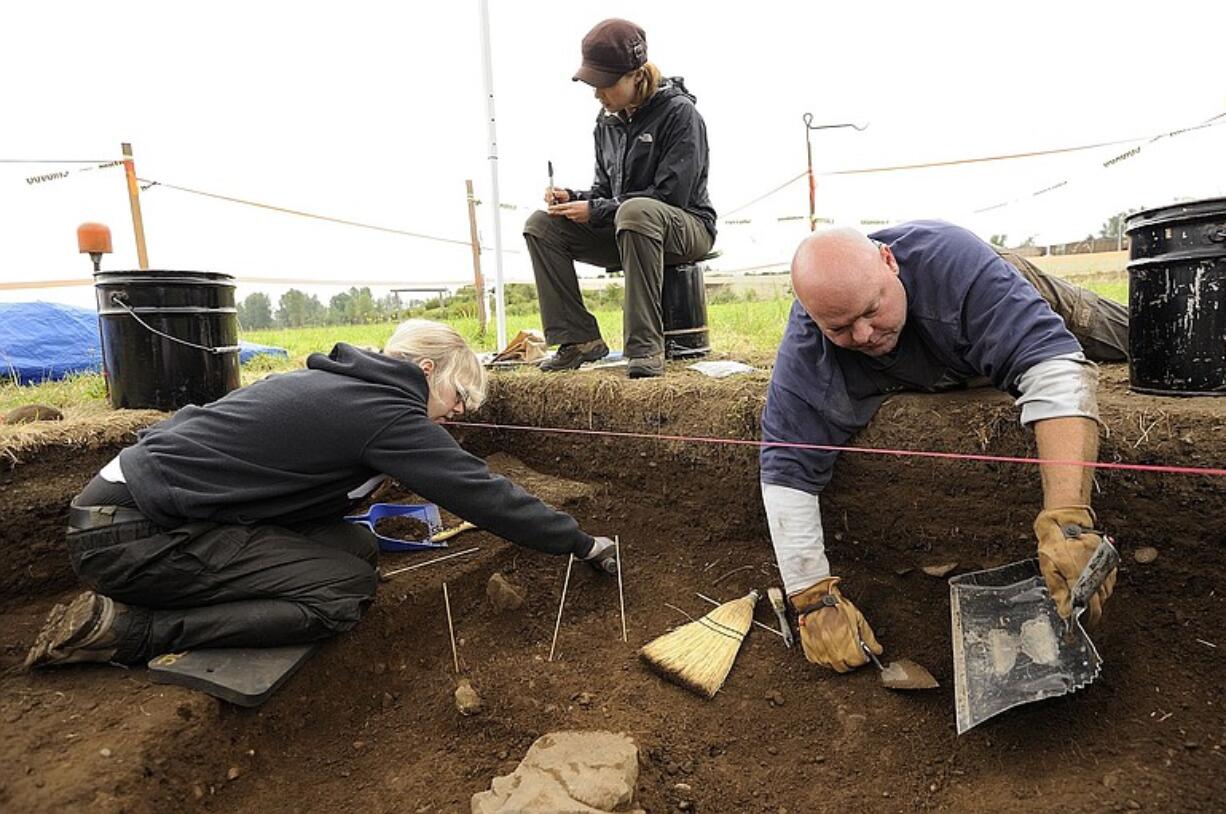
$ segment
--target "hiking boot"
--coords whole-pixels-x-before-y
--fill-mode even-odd
[[[54,605],[27,656],[24,665],[27,670],[36,667],[85,662],[108,662],[115,656],[118,642],[116,621],[126,612],[126,606],[92,591],[85,591],[67,605],[60,604]]]
[[[628,375],[630,379],[657,377],[665,376],[665,360],[664,353],[649,356],[630,359],[628,363]]]
[[[544,371],[551,372],[576,369],[586,362],[593,362],[603,358],[608,355],[609,349],[605,342],[600,338],[582,343],[569,343],[560,345],[554,356],[540,363],[539,368]]]

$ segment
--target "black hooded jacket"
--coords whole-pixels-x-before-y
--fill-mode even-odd
[[[649,197],[685,210],[702,221],[714,240],[716,215],[707,193],[709,153],[705,123],[695,106],[696,97],[687,91],[682,78],[672,77],[661,81],[660,89],[628,120],[619,115],[600,112],[594,132],[596,163],[595,178],[591,190],[569,191],[573,200],[590,200],[592,226],[611,226],[620,203],[635,197]]]
[[[509,541],[551,553],[587,555],[593,542],[569,515],[554,510],[502,477],[491,473],[484,461],[464,451],[444,428],[432,422],[427,415],[428,383],[418,365],[339,343],[329,355],[311,354],[304,370],[267,377],[206,406],[184,406],[173,417],[139,433],[137,444],[120,452],[120,465],[128,488],[142,513],[167,529],[195,519],[236,524],[290,524],[308,520],[339,519],[373,491],[382,475],[390,475],[416,494]]]

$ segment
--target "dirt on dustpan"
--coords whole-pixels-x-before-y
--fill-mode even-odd
[[[380,519],[375,525],[376,532],[382,536],[394,539],[413,541],[430,539],[431,531],[429,525],[418,518],[400,515]]]

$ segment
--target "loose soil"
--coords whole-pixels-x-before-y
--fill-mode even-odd
[[[241,710],[181,688],[152,685],[143,670],[83,667],[0,677],[0,810],[239,811],[467,812],[469,797],[515,766],[535,737],[555,729],[607,729],[629,733],[641,748],[640,803],[652,812],[673,811],[684,796],[698,812],[847,810],[892,811],[1219,811],[1226,807],[1226,620],[1221,589],[1226,563],[1226,483],[1214,478],[1100,471],[1095,506],[1126,549],[1115,596],[1094,639],[1106,662],[1098,682],[1073,696],[1016,709],[958,738],[954,732],[947,584],[919,569],[957,560],[957,573],[1031,555],[1030,522],[1038,506],[1038,474],[1029,467],[847,454],[822,502],[829,554],[851,597],[865,610],[890,658],[911,658],[929,667],[943,688],[929,693],[890,693],[870,669],[840,676],[814,668],[765,630],[753,629],[722,691],[708,702],[658,678],[637,659],[637,647],[678,624],[709,609],[695,591],[725,600],[779,581],[757,496],[753,448],[466,429],[461,440],[521,481],[596,533],[621,536],[629,644],[621,641],[616,582],[575,564],[554,662],[547,659],[566,561],[507,545],[481,530],[466,533],[462,547],[481,546],[478,553],[396,576],[381,585],[374,605],[357,629],[328,643],[260,710]],[[712,384],[675,370],[663,382],[631,383],[602,374],[498,376],[493,408],[478,418],[499,423],[752,438],[762,397],[762,377]],[[65,502],[114,451],[49,448],[3,475],[0,503],[6,510],[0,567],[0,667],[15,667],[50,605],[74,590],[60,542]],[[1143,398],[1124,391],[1119,371],[1109,371],[1103,394],[1104,460],[1220,466],[1226,459],[1226,400]],[[893,398],[857,444],[1033,455],[1008,400],[983,392]],[[484,699],[480,716],[460,716],[440,583],[449,588],[461,670]],[[492,612],[485,594],[494,572],[525,588],[529,601],[520,611]],[[1142,565],[1130,555],[1141,544],[1158,548],[1158,559]],[[389,569],[432,555],[385,556]],[[775,616],[763,601],[756,618],[770,626]]]
[[[432,533],[428,524],[416,518],[407,516],[385,517],[374,524],[375,530],[381,536],[407,541],[416,541],[428,539]]]

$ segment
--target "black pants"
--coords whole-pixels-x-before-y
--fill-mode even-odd
[[[376,591],[377,540],[367,528],[337,521],[297,527],[224,525],[210,522],[191,523],[168,530],[143,521],[123,523],[87,531],[69,530],[67,541],[74,570],[87,586],[131,607],[118,623],[119,647],[114,660],[123,663],[139,663],[162,653],[206,647],[264,647],[311,642],[354,628]]]

